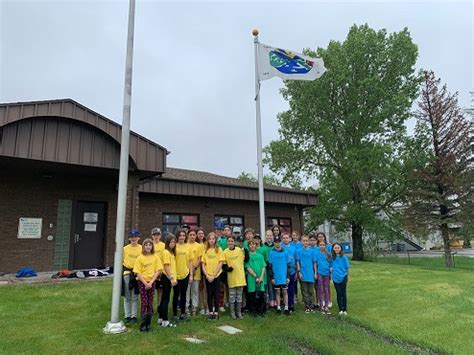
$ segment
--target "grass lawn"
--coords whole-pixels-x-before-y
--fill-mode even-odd
[[[303,314],[300,304],[297,313],[288,317],[269,314],[263,319],[246,318],[240,321],[233,321],[226,314],[217,322],[211,322],[199,316],[175,329],[164,329],[154,326],[150,334],[141,334],[136,326],[132,326],[126,334],[116,335],[102,335],[102,328],[110,317],[111,280],[71,282],[47,285],[28,285],[4,286],[0,288],[0,353],[144,353],[188,353],[192,352],[215,353],[258,353],[391,354],[434,351],[447,353],[468,354],[473,352],[472,330],[474,325],[474,274],[467,270],[436,270],[413,266],[353,262],[348,292],[349,317],[342,321],[335,316],[327,317],[317,314]],[[226,323],[242,329],[243,333],[233,336],[224,333],[215,327]],[[186,335],[206,340],[205,344],[193,345],[182,340]],[[337,310],[336,304],[333,309],[335,314]]]

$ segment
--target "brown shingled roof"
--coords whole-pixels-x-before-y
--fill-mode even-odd
[[[162,174],[161,179],[177,180],[181,181],[205,183],[212,184],[229,186],[253,188],[258,189],[258,183],[240,180],[241,179],[224,176],[202,171],[166,167],[166,172]],[[264,190],[283,191],[295,193],[314,194],[311,192],[272,185],[264,184]]]

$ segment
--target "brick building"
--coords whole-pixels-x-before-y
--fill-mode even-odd
[[[26,265],[38,271],[99,267],[113,264],[121,126],[71,99],[45,101],[0,104],[0,242],[0,272],[13,272]],[[204,172],[170,168],[166,166],[167,149],[131,131],[126,228],[138,227],[145,234],[157,225],[172,233],[182,222],[210,230],[217,219],[234,226],[257,228],[259,224],[258,189],[256,184]],[[267,225],[279,224],[286,230],[303,230],[302,209],[316,205],[316,195],[281,187],[265,186],[265,199]]]

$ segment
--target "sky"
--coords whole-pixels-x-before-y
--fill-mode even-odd
[[[303,48],[326,47],[330,40],[344,41],[351,25],[367,23],[377,30],[384,28],[390,33],[407,27],[419,49],[417,68],[433,69],[452,92],[459,91],[459,103],[464,107],[471,105],[469,92],[474,90],[473,1],[377,1],[285,2],[255,1],[251,2],[197,1],[172,2],[137,0],[136,12],[131,129],[165,147],[172,153],[168,157],[168,166],[204,171],[234,177],[245,171],[257,175],[255,108],[255,72],[252,28],[259,28],[260,42],[301,52]],[[120,0],[108,1],[42,1],[0,0],[0,102],[10,102],[70,98],[121,124],[122,114],[128,8],[128,2]],[[288,109],[288,104],[278,92],[283,86],[281,79],[275,78],[261,82],[261,102],[263,146],[278,138],[277,114]]]

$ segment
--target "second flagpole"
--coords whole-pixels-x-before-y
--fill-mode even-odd
[[[257,145],[258,171],[259,202],[260,228],[260,235],[264,243],[265,241],[265,216],[264,197],[263,174],[262,151],[262,139],[261,124],[260,101],[260,86],[258,66],[258,35],[259,33],[257,29],[253,29],[252,33],[254,37],[255,65],[255,91],[256,113],[256,123]]]

